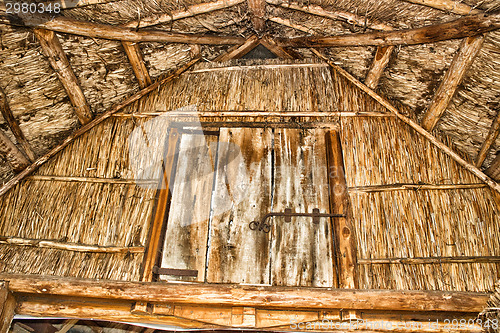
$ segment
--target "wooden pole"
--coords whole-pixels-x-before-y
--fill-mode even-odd
[[[242,3],[246,0],[218,0],[218,1],[202,3],[193,5],[184,10],[175,11],[151,17],[142,18],[138,20],[131,21],[125,24],[124,27],[133,28],[141,28],[161,24],[169,23],[173,21],[219,10],[237,5]]]
[[[431,43],[446,40],[462,38],[479,35],[500,28],[500,13],[493,13],[491,14],[480,14],[468,16],[449,22],[413,29],[387,31],[367,33],[351,34],[327,37],[310,37],[282,38],[276,39],[282,46],[295,47],[313,47],[317,48],[322,47],[345,46],[368,46],[411,45]]]
[[[265,30],[266,16],[266,0],[247,0],[247,4],[250,15],[250,19],[252,23],[253,28],[257,33],[261,33]]]
[[[29,166],[30,162],[24,154],[9,138],[1,129],[0,132],[0,155],[4,157],[7,161],[11,167],[14,172],[16,173],[20,172]]]
[[[152,84],[152,80],[151,79],[148,71],[144,63],[143,57],[138,43],[135,43],[126,41],[122,41],[122,45],[128,58],[133,70],[138,82],[140,88],[143,89]]]
[[[285,59],[302,59],[302,56],[298,53],[290,49],[287,49],[282,47],[275,42],[270,36],[266,35],[261,38],[260,43],[270,51],[274,54],[280,58]]]
[[[82,21],[63,16],[52,16],[41,14],[34,15],[28,14],[23,14],[15,15],[0,13],[0,22],[9,25],[30,27],[71,34],[89,37],[134,42],[154,42],[175,43],[198,44],[224,45],[227,44],[240,44],[244,42],[245,38],[229,36],[225,37],[221,36],[207,36],[190,34],[172,33],[160,30],[143,30],[137,31],[131,28],[108,25]]]
[[[9,332],[10,326],[15,313],[16,301],[14,297],[10,292],[8,287],[9,283],[4,281],[0,281],[0,333],[5,333]]]
[[[449,147],[437,139],[437,138],[427,131],[414,121],[404,115],[386,99],[378,94],[340,67],[336,65],[318,51],[315,49],[311,49],[312,52],[325,61],[335,70],[351,82],[393,113],[401,120],[411,127],[427,139],[434,145],[466,169],[484,182],[494,190],[500,193],[500,184],[497,183],[472,164],[466,161]]]
[[[227,61],[233,59],[238,59],[242,57],[256,47],[259,43],[259,39],[256,35],[252,35],[254,36],[249,37],[245,42],[240,45],[235,46],[231,48],[226,52],[220,55],[213,60],[216,62],[222,62]]]
[[[488,169],[484,171],[486,172],[485,173],[495,180],[500,181],[500,153],[498,153]]]
[[[488,187],[488,184],[479,183],[477,184],[397,184],[379,185],[375,185],[352,187],[349,188],[349,192],[361,192],[365,193],[382,192],[386,192],[404,190],[411,190],[415,191],[424,190],[445,190],[468,189],[483,188]]]
[[[492,123],[491,127],[487,136],[481,147],[481,148],[476,158],[475,164],[477,167],[481,167],[485,160],[492,146],[495,142],[500,132],[500,109]]]
[[[480,10],[474,9],[468,5],[460,1],[452,0],[403,0],[410,3],[422,5],[437,9],[444,11],[462,15],[477,14],[481,12]]]
[[[316,34],[316,33],[313,29],[299,24],[291,21],[290,19],[273,16],[274,17],[269,17],[268,20],[279,24],[285,26],[292,28],[299,31],[305,32],[311,35]]]
[[[460,47],[433,98],[430,105],[427,109],[422,120],[422,127],[428,131],[432,131],[448,106],[455,92],[462,80],[467,70],[470,66],[481,48],[484,40],[484,36],[478,35],[479,36],[469,37],[463,40]]]
[[[490,294],[486,293],[438,291],[372,290],[296,287],[263,286],[192,283],[143,282],[113,281],[30,275],[0,274],[0,280],[8,281],[10,292],[35,295],[39,297],[54,295],[69,297],[116,300],[127,300],[141,302],[228,306],[241,306],[275,308],[338,309],[423,311],[480,312],[485,306]]]
[[[14,117],[7,100],[7,97],[3,89],[0,86],[0,111],[12,132],[18,143],[30,161],[31,162],[35,160],[35,155],[31,148],[20,127],[19,128],[19,124]]]
[[[371,29],[384,31],[393,30],[391,26],[381,23],[376,22],[372,22],[365,17],[360,16],[347,12],[335,10],[335,11],[324,10],[321,6],[310,4],[305,6],[298,3],[284,0],[266,0],[267,3],[273,5],[304,12],[313,15],[329,18],[335,20],[340,20],[345,21],[351,24],[357,25],[362,27],[366,27]]]
[[[373,259],[369,258],[365,259],[358,259],[358,264],[366,265],[377,264],[401,264],[410,265],[431,264],[454,263],[500,263],[500,256],[458,256],[456,257],[442,257],[400,258],[379,258]]]
[[[371,89],[375,90],[386,66],[389,63],[390,57],[394,49],[394,46],[387,46],[383,47],[379,46],[376,51],[376,53],[368,72],[365,79],[365,84]]]
[[[0,188],[0,196],[4,194],[9,190],[16,185],[23,179],[35,171],[42,165],[71,143],[77,138],[110,117],[117,112],[141,98],[157,88],[161,85],[171,81],[178,77],[178,76],[200,60],[200,58],[195,58],[175,71],[169,76],[162,80],[158,81],[146,88],[127,98],[123,101],[115,105],[105,112],[95,118],[90,122],[78,129],[69,136],[60,144],[41,157],[18,174],[6,183]]]
[[[81,124],[85,125],[92,120],[92,114],[90,108],[76,77],[57,37],[55,33],[52,31],[41,29],[34,29],[34,34],[38,39],[42,48],[43,52],[48,59],[51,66],[56,73],[66,92],[69,97],[75,112]]]

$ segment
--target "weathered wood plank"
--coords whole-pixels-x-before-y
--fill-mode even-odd
[[[315,321],[319,319],[319,312],[317,311],[284,310],[270,310],[256,309],[256,327],[260,328],[282,326],[287,325],[291,325],[294,323]]]
[[[205,307],[186,305],[176,305],[174,309],[174,315],[177,317],[198,321],[211,324],[222,325],[228,326],[231,325],[232,311],[230,307]]]
[[[394,46],[387,46],[385,47],[378,47],[374,58],[365,79],[365,83],[369,88],[374,89],[376,88],[385,68],[390,60],[390,57],[394,49]]]
[[[52,31],[43,29],[34,29],[34,35],[38,38],[44,54],[48,59],[51,66],[56,73],[70,100],[76,114],[81,124],[85,125],[92,120],[92,112],[69,62],[56,34]]]
[[[320,129],[305,131],[298,129],[275,129],[275,164],[274,173],[275,183],[273,193],[273,211],[282,212],[287,208],[291,208],[292,212],[311,213],[314,208],[318,208],[321,213],[330,213],[329,200],[325,144],[325,131]],[[321,217],[319,224],[314,224],[311,217],[293,217],[291,223],[286,223],[282,217],[275,217],[272,221],[272,243],[271,276],[273,285],[329,287],[336,286],[335,280],[332,241],[332,231],[330,219]]]
[[[139,85],[141,89],[143,89],[152,84],[152,81],[143,59],[142,53],[138,44],[139,43],[135,43],[126,41],[122,41],[122,46],[123,46],[136,77]]]
[[[217,146],[217,136],[183,133],[180,141],[174,182],[161,263],[161,267],[166,268],[198,270],[197,278],[192,277],[170,276],[161,276],[160,279],[173,280],[204,281],[210,210],[211,196],[214,178],[214,167],[211,156],[210,150]]]
[[[267,213],[271,206],[271,171],[272,129],[231,128],[222,128],[220,132],[216,178],[212,208],[213,214],[211,229],[207,275],[207,281],[215,283],[236,283],[269,284],[269,235],[263,232],[253,231],[249,228],[249,223],[260,218]]]
[[[467,70],[470,66],[484,43],[484,35],[479,35],[464,39],[441,83],[437,90],[429,107],[428,107],[422,120],[422,127],[428,131],[432,131],[448,106],[455,92],[462,80]]]

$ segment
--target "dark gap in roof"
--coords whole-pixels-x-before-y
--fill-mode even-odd
[[[262,45],[259,45],[253,49],[244,56],[241,58],[246,59],[270,59],[277,58],[277,56]]]

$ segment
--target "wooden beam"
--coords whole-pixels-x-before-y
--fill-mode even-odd
[[[69,62],[55,33],[52,31],[41,29],[34,29],[34,35],[38,38],[44,54],[48,59],[51,66],[56,73],[66,92],[69,97],[75,112],[81,124],[85,125],[92,120],[92,112]]]
[[[316,34],[316,32],[312,29],[294,22],[292,22],[292,20],[275,16],[271,17],[269,17],[268,20],[279,24],[285,26],[292,28],[299,31],[305,32],[311,35]]]
[[[160,30],[151,30],[137,31],[131,28],[108,25],[82,21],[63,16],[52,16],[41,14],[33,15],[23,14],[15,15],[0,13],[0,23],[16,26],[30,27],[49,30],[64,33],[89,37],[134,42],[155,42],[217,45],[232,44],[240,44],[244,42],[245,38],[229,36],[225,37],[221,36],[207,36],[190,34],[172,33]]]
[[[332,222],[335,238],[335,244],[339,283],[339,288],[349,288],[353,289],[357,287],[356,268],[356,246],[353,226],[350,219],[351,217],[348,208],[348,195],[344,169],[344,164],[342,150],[339,133],[336,131],[328,131],[325,138],[328,164],[328,176],[330,196],[330,210],[332,214],[340,214],[347,215],[347,217],[336,218],[332,218]]]
[[[387,46],[383,47],[379,46],[376,51],[376,53],[368,72],[365,79],[365,84],[370,88],[374,90],[376,88],[385,68],[390,60],[390,57],[394,49],[394,46]]]
[[[141,98],[157,88],[161,85],[173,80],[201,59],[199,58],[195,58],[183,66],[176,70],[170,75],[164,79],[156,82],[144,89],[125,99],[121,102],[113,106],[108,110],[95,118],[90,122],[78,129],[70,135],[60,144],[38,159],[33,163],[27,167],[21,172],[6,183],[0,188],[0,196],[4,194],[9,190],[16,185],[23,179],[35,171],[42,165],[71,143],[76,139],[117,112]]]
[[[290,49],[284,48],[277,44],[270,36],[266,35],[261,38],[260,43],[270,51],[274,54],[280,58],[285,59],[302,59],[303,57],[298,53]]]
[[[262,286],[194,283],[168,283],[112,281],[33,275],[0,274],[0,280],[8,281],[10,290],[14,293],[35,295],[39,297],[51,295],[55,296],[76,297],[81,299],[90,298],[99,298],[111,300],[123,300],[159,303],[189,304],[227,306],[241,306],[273,308],[343,309],[391,310],[408,311],[432,311],[481,312],[489,298],[489,293],[430,291],[373,290],[296,287]]]
[[[351,187],[347,190],[351,193],[364,193],[385,192],[405,190],[411,190],[415,191],[426,190],[447,190],[470,189],[483,188],[488,187],[488,184],[478,183],[476,184],[399,184],[377,185],[361,186],[355,187]]]
[[[460,47],[443,79],[434,96],[429,107],[427,109],[422,120],[422,127],[428,131],[432,131],[448,106],[467,70],[470,66],[484,43],[484,35],[479,35],[477,36],[469,37],[463,40]]]
[[[480,150],[476,158],[475,164],[477,167],[481,167],[485,160],[492,146],[495,142],[500,132],[500,111],[498,111],[496,116],[492,123],[488,134],[485,140],[482,145]]]
[[[452,13],[462,15],[477,14],[481,12],[480,10],[474,9],[461,1],[455,0],[403,0],[410,3],[422,5]]]
[[[435,146],[449,156],[459,164],[480,179],[494,190],[500,193],[500,184],[497,183],[485,174],[479,169],[477,167],[466,161],[449,147],[443,143],[433,135],[423,128],[417,123],[408,117],[404,115],[386,99],[375,92],[346,71],[332,62],[318,51],[315,49],[311,49],[312,52],[329,64],[332,68],[370,96],[393,113],[401,120],[427,139]]]
[[[458,263],[462,264],[467,263],[500,263],[500,256],[457,256],[455,257],[426,257],[404,258],[374,258],[358,259],[358,264],[364,265],[381,264],[401,264],[410,265],[433,264],[454,263]]]
[[[299,3],[283,0],[266,0],[267,3],[273,5],[304,12],[313,15],[329,18],[335,20],[340,20],[363,27],[383,31],[392,30],[392,27],[386,24],[375,22],[369,21],[366,17],[347,12],[337,10],[333,11],[323,9],[321,6],[310,4],[305,6]]]
[[[241,117],[278,117],[282,118],[299,117],[316,117],[320,118],[335,117],[395,117],[395,115],[391,113],[375,112],[351,112],[347,111],[343,112],[336,111],[332,112],[326,111],[255,111],[251,110],[245,111],[239,111],[222,110],[218,111],[198,111],[194,114],[191,112],[174,111],[152,112],[130,113],[117,113],[112,116],[119,117],[130,117],[135,118],[154,117],[164,115],[168,115],[174,118],[177,117],[192,117],[195,115],[203,121],[203,118],[210,117],[228,118]],[[53,176],[40,176],[38,175],[30,177],[30,179],[38,180],[59,180],[64,181],[66,178],[69,181],[85,181],[86,177]],[[111,179],[103,178],[89,178],[89,182],[97,182],[101,179],[103,182],[112,181]],[[115,179],[113,181],[120,182],[130,181],[131,180]]]
[[[85,177],[73,176],[63,176],[41,175],[34,175],[27,178],[27,180],[34,181],[40,181],[63,182],[79,182],[90,183],[113,184],[138,185],[157,185],[159,180],[160,179],[150,179],[146,180],[134,179],[112,178]]]
[[[148,71],[145,65],[141,51],[138,43],[130,42],[126,41],[122,41],[122,45],[126,53],[135,75],[137,79],[139,85],[142,90],[153,83],[151,79]]]
[[[411,45],[431,43],[445,40],[463,38],[477,35],[500,28],[500,13],[494,13],[492,14],[480,14],[468,16],[452,21],[440,24],[426,26],[421,28],[354,34],[350,34],[327,37],[313,37],[279,38],[275,39],[283,46],[294,47],[314,47],[353,46],[368,46]]]
[[[256,47],[259,43],[259,39],[256,35],[252,35],[254,36],[249,37],[245,42],[240,45],[235,46],[229,49],[227,52],[220,55],[212,61],[218,62],[222,62],[227,61],[233,59],[238,59],[242,57]]]
[[[9,332],[10,326],[15,313],[16,303],[14,296],[10,293],[9,288],[8,282],[0,281],[0,333],[5,333]]]
[[[184,10],[173,11],[171,12],[151,17],[142,18],[138,20],[131,21],[122,26],[134,29],[141,28],[161,24],[169,23],[173,21],[198,15],[206,13],[227,8],[243,3],[246,0],[218,0],[218,1],[202,3],[193,5]]]
[[[489,176],[497,181],[500,181],[500,153],[498,153],[488,169],[484,172]]]
[[[18,143],[30,161],[31,162],[35,160],[35,155],[31,148],[22,131],[18,123],[14,117],[8,103],[7,97],[3,89],[0,86],[0,111],[12,132]]]
[[[10,165],[13,171],[16,173],[20,172],[30,165],[30,161],[28,159],[24,154],[9,138],[1,129],[0,132],[0,156],[4,157]]]
[[[90,245],[66,242],[44,239],[34,239],[14,237],[8,237],[0,236],[0,244],[5,244],[19,246],[25,246],[43,248],[56,249],[76,252],[97,253],[144,253],[144,247],[131,247],[109,246]]]
[[[250,15],[250,19],[252,23],[253,28],[257,33],[261,33],[265,30],[266,14],[266,0],[247,0],[247,4]]]

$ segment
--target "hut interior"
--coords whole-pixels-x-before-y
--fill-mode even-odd
[[[0,332],[171,332],[175,331],[436,332],[500,332],[500,1],[494,0],[143,0],[1,0],[0,13]]]

